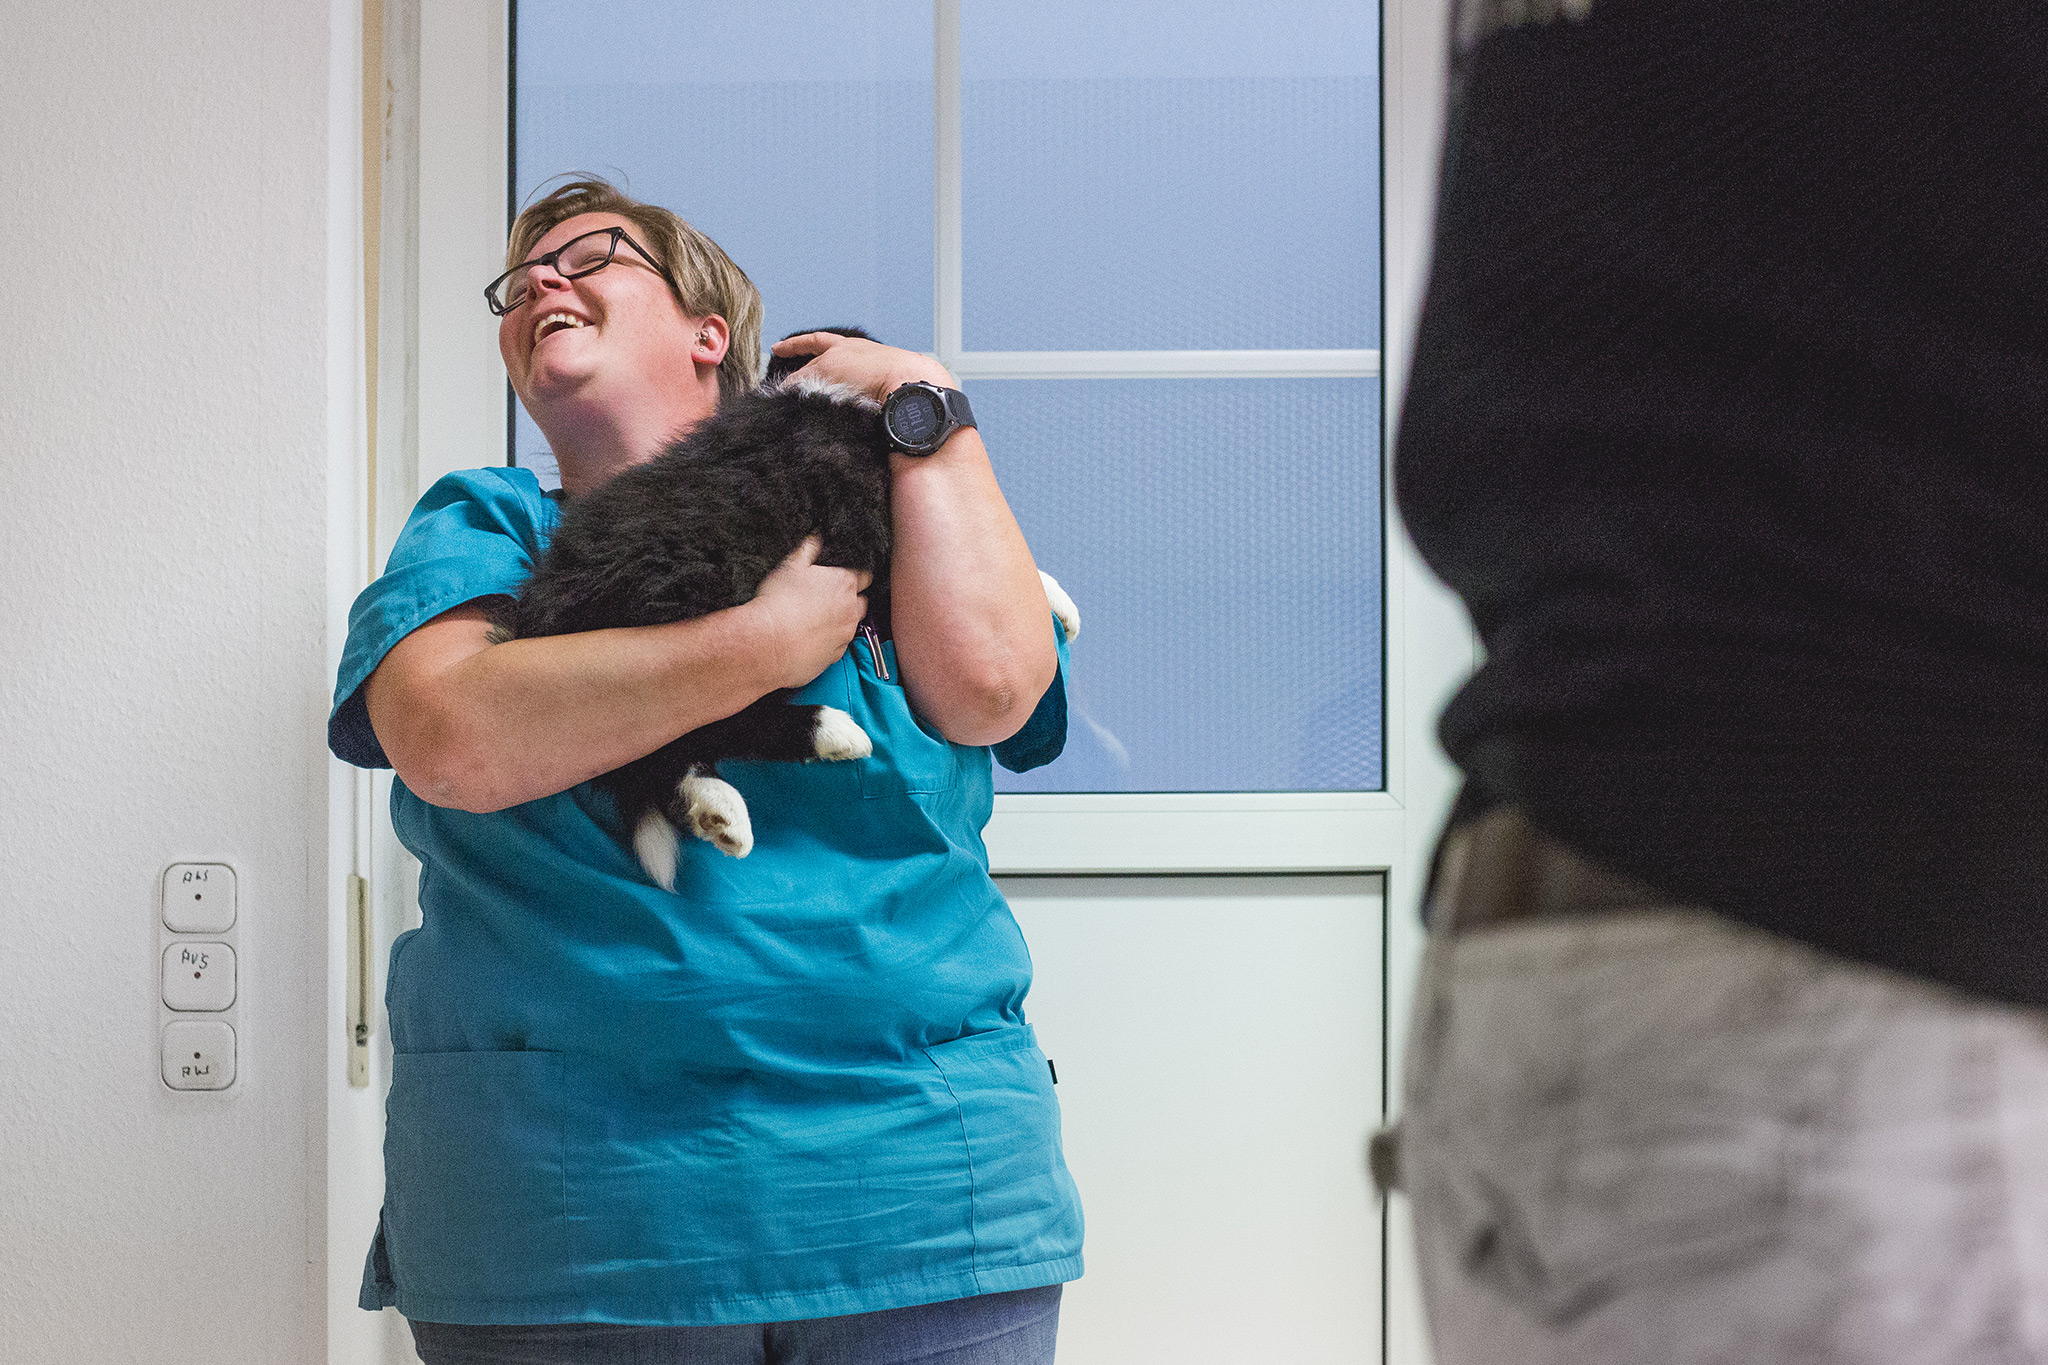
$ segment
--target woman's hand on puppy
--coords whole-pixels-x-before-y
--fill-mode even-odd
[[[866,615],[868,604],[863,594],[873,576],[842,567],[818,566],[821,539],[813,534],[768,574],[745,609],[753,612],[765,626],[767,651],[764,661],[773,687],[800,687],[817,677],[843,654]]]
[[[813,332],[790,337],[772,346],[776,356],[813,356],[803,372],[853,388],[878,402],[903,383],[920,380],[949,388],[958,388],[957,381],[943,365],[928,356],[869,340],[826,332]]]

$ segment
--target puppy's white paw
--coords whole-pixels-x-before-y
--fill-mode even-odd
[[[1077,638],[1080,627],[1080,614],[1074,602],[1053,577],[1041,570],[1040,575],[1052,612],[1059,621],[1066,638],[1070,642]]]
[[[821,707],[813,731],[814,750],[818,758],[837,761],[869,757],[873,751],[872,741],[859,724],[846,712],[830,707]]]
[[[721,779],[692,773],[682,781],[681,790],[692,832],[731,857],[746,857],[754,845],[750,819],[744,799],[736,789]]]
[[[650,811],[637,825],[633,839],[633,845],[642,867],[655,882],[665,890],[674,891],[679,851],[679,836],[673,825],[658,811]]]

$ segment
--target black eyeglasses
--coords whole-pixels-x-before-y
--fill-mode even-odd
[[[612,227],[579,235],[553,251],[521,263],[491,282],[485,289],[487,304],[494,315],[501,316],[524,303],[530,292],[528,281],[530,271],[539,266],[548,266],[565,280],[577,279],[600,271],[612,262],[618,246],[622,241],[666,279],[666,272],[650,253],[620,227]]]

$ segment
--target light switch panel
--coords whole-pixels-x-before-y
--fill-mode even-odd
[[[166,868],[163,881],[163,922],[168,929],[181,933],[224,933],[234,926],[237,915],[236,877],[233,868],[220,863],[177,863]]]
[[[236,1034],[227,1023],[215,1021],[177,1021],[164,1026],[161,1037],[161,1072],[165,1084],[175,1090],[224,1090],[233,1084],[236,1072]]]
[[[164,949],[162,968],[162,1000],[170,1009],[178,1011],[225,1011],[234,1004],[236,996],[236,958],[233,948],[225,943],[182,939]]]
[[[172,1091],[239,1091],[247,1088],[250,1079],[240,1074],[238,1046],[248,1038],[250,960],[241,930],[237,871],[227,860],[175,862],[163,869],[156,935],[159,957],[156,1018],[161,1082]]]

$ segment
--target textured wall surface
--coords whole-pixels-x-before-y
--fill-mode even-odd
[[[0,462],[9,513],[0,554],[0,840],[6,855],[7,990],[0,992],[0,1225],[9,1260],[0,1282],[0,1358],[23,1362],[284,1363],[320,1359],[324,1331],[318,1247],[327,793],[323,747],[327,412],[328,5],[308,0],[124,0],[95,6],[11,5],[0,120]],[[165,864],[182,859],[231,861],[241,875],[241,1080],[225,1095],[170,1094],[157,1079],[156,883]]]

